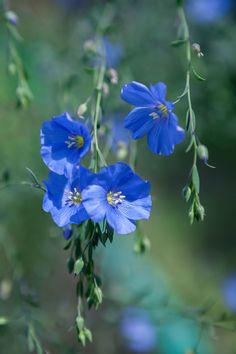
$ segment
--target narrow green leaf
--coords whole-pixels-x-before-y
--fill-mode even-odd
[[[192,65],[192,71],[195,77],[200,81],[205,81],[206,79],[199,74]]]
[[[176,40],[171,42],[171,46],[178,47],[186,43],[187,40],[185,39],[178,39],[180,40]]]
[[[194,165],[192,169],[192,181],[194,188],[197,193],[198,194],[199,194],[200,188],[200,181],[198,171],[196,165]]]

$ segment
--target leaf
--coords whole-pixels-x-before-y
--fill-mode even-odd
[[[200,188],[200,181],[198,171],[196,165],[194,165],[192,169],[192,181],[194,188],[197,193],[198,194],[199,194]]]
[[[70,248],[72,241],[71,239],[65,246],[65,247],[62,249],[67,250]]]
[[[171,42],[171,46],[178,47],[186,43],[187,39],[178,39],[180,40],[176,40]]]
[[[77,260],[76,261],[74,264],[74,274],[77,275],[80,273],[84,266],[84,262],[82,258],[81,258]]]
[[[199,74],[192,65],[192,71],[195,77],[200,81],[206,81],[206,79]]]
[[[192,135],[191,138],[190,142],[185,151],[186,153],[189,152],[193,144],[194,140],[194,139]]]

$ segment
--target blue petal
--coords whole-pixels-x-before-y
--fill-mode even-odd
[[[185,130],[179,126],[178,125],[178,120],[177,116],[173,113],[170,113],[169,116],[169,128],[172,139],[174,144],[178,144],[182,142],[184,140],[185,136]]]
[[[132,137],[135,139],[143,137],[146,133],[148,133],[155,123],[154,119],[149,115],[152,114],[157,114],[155,110],[151,108],[135,108],[135,109],[131,111],[125,119],[125,127],[131,130],[132,132]]]
[[[164,155],[170,155],[174,150],[175,144],[176,144],[182,141],[184,137],[184,133],[183,129],[178,126],[177,117],[171,112],[167,118],[162,118],[156,121],[156,125],[153,128],[148,134],[148,145],[152,152],[157,154]]]
[[[133,220],[148,219],[150,215],[152,204],[151,196],[148,196],[148,197],[140,199],[135,200],[131,202],[124,199],[122,203],[118,206],[119,211],[127,218]]]
[[[121,90],[121,98],[127,102],[135,106],[139,107],[147,107],[154,106],[154,98],[152,94],[148,88],[144,85],[138,82],[134,81],[130,83],[123,86]]]
[[[53,208],[50,212],[53,219],[56,224],[60,227],[64,227],[67,225],[72,223],[72,218],[78,211],[78,207],[77,206],[73,206],[69,207],[70,206],[65,206],[60,209]]]
[[[90,218],[95,222],[97,222],[101,221],[105,218],[107,206],[108,204],[106,197],[107,191],[102,187],[98,185],[90,185],[81,192],[82,196],[83,204]]]
[[[154,85],[150,85],[150,88],[152,93],[156,100],[165,101],[167,90],[167,89],[166,85],[162,82],[158,82],[158,83]]]
[[[46,187],[47,191],[44,198],[43,204],[43,208],[45,211],[49,211],[52,203],[53,206],[59,209],[63,206],[63,202],[65,198],[64,193],[65,195],[65,190],[68,186],[68,190],[70,190],[69,183],[68,185],[68,180],[65,176],[57,174],[53,172],[50,172],[49,175],[48,180],[44,181],[43,181]]]
[[[170,155],[174,150],[174,145],[168,130],[168,119],[166,118],[161,118],[161,119],[157,121],[155,126],[153,128],[148,134],[148,145],[151,151],[154,153],[162,155]]]
[[[118,209],[111,206],[109,206],[109,208],[107,212],[106,217],[108,224],[114,229],[115,233],[122,234],[128,234],[134,232],[136,228],[136,226],[134,222],[130,220],[121,213]]]

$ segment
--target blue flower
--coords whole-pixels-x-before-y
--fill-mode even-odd
[[[112,68],[110,67],[114,68],[118,66],[123,56],[123,48],[121,44],[112,42],[106,37],[103,38],[103,43],[106,55],[106,61],[107,67]]]
[[[111,145],[112,150],[116,155],[121,160],[125,159],[128,153],[129,143],[130,145],[131,137],[130,132],[126,129],[124,127],[123,121],[123,117],[119,114],[114,114],[114,115],[111,120],[109,120],[107,124],[111,131],[109,133],[108,140],[110,147]]]
[[[188,0],[187,5],[187,9],[194,22],[199,23],[209,23],[217,21],[230,11],[230,10],[232,6],[232,0],[197,0],[199,1],[192,0]]]
[[[133,232],[136,227],[135,221],[141,219],[148,219],[150,215],[150,211],[152,205],[150,193],[150,184],[146,181],[143,180],[136,174],[132,170],[127,164],[120,162],[106,167],[101,170],[93,184],[91,183],[87,188],[82,191],[83,204],[91,219],[95,222],[99,222],[105,219],[117,234],[127,234]]]
[[[122,336],[126,339],[128,348],[135,352],[141,353],[152,352],[155,348],[157,339],[156,336],[156,331],[148,313],[140,308],[128,308],[123,311],[121,318],[120,327]]]
[[[81,194],[84,188],[86,188],[91,181],[95,175],[84,167],[80,166],[73,169],[65,170],[66,174],[64,175],[60,175],[50,171],[48,180],[44,181],[45,187],[46,185],[46,190],[43,201],[43,211],[50,212],[53,219],[56,224],[61,227],[65,227],[69,224],[79,224],[85,220],[89,218],[89,217],[83,205],[83,200]]]
[[[175,145],[179,143],[184,139],[185,133],[183,129],[178,126],[178,118],[172,111],[174,107],[173,103],[165,100],[166,94],[166,86],[164,83],[160,82],[154,85],[150,85],[150,90],[143,84],[136,82],[132,82],[123,86],[121,94],[122,99],[138,108],[133,109],[128,115],[125,120],[125,127],[131,130],[133,139],[137,139],[140,138],[147,134],[147,140],[150,150],[154,153],[162,155],[170,155],[174,150]]]
[[[232,312],[236,313],[236,274],[232,274],[232,275],[225,279],[223,286],[223,296],[225,304]]]
[[[85,125],[71,119],[68,113],[63,113],[62,115],[54,117],[49,121],[43,122],[40,135],[41,143],[41,155],[44,162],[50,170],[59,174],[63,174],[65,167],[72,166],[80,162],[78,161],[90,150],[91,137],[89,131]]]

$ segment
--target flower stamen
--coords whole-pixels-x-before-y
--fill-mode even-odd
[[[83,147],[84,145],[84,140],[83,136],[79,135],[75,135],[77,136],[68,136],[68,140],[64,142],[67,144],[68,148],[75,148],[79,149]]]
[[[118,206],[117,205],[122,203],[125,197],[126,196],[122,195],[122,192],[114,192],[116,193],[109,191],[111,192],[107,193],[107,199],[108,203],[114,207]]]
[[[160,117],[157,112],[153,112],[148,115],[154,119],[160,118]]]
[[[160,104],[156,107],[160,110],[164,117],[166,117],[168,114],[168,110],[167,106],[161,103],[162,104]]]
[[[65,203],[70,206],[74,205],[78,205],[81,204],[82,200],[82,198],[81,193],[76,189],[78,188],[74,188],[73,191],[69,191],[68,194],[67,199]]]

